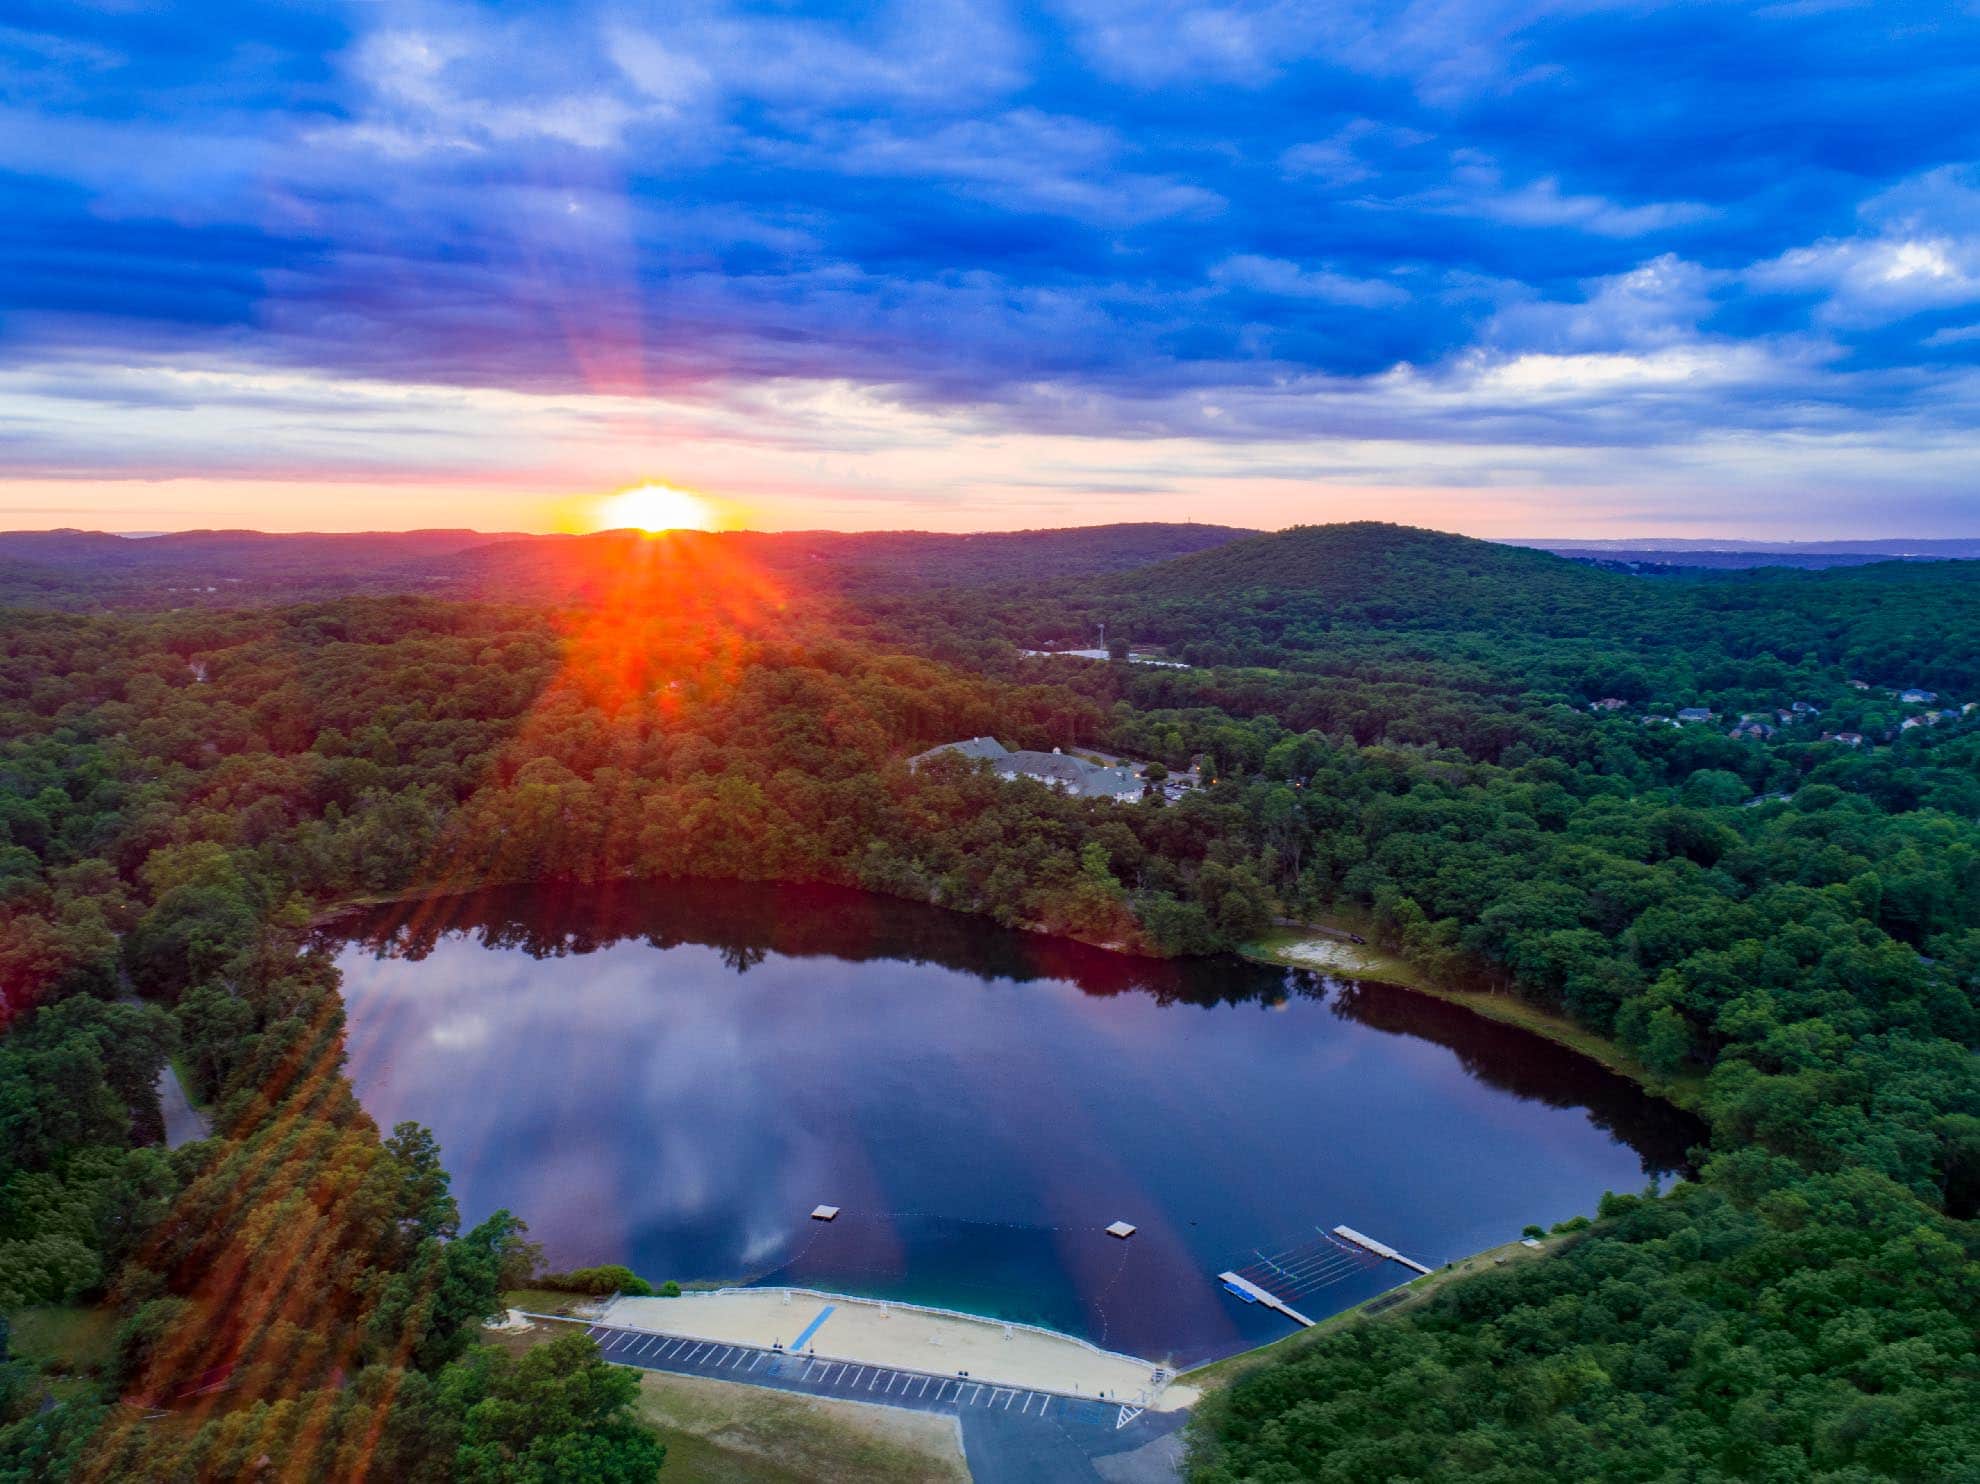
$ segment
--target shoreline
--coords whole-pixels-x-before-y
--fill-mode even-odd
[[[1496,1267],[1548,1258],[1577,1240],[1582,1232],[1554,1233],[1539,1240],[1539,1248],[1527,1247],[1522,1239],[1504,1243],[1452,1261],[1428,1274],[1420,1275],[1279,1338],[1180,1372],[1176,1382],[1198,1389],[1201,1399],[1220,1392],[1252,1370],[1296,1354],[1298,1350],[1353,1322],[1368,1322],[1414,1311],[1429,1302],[1447,1286]]]
[[[1197,1399],[1193,1387],[1174,1385],[1174,1373],[1162,1363],[1105,1349],[1085,1339],[1044,1327],[951,1310],[817,1289],[773,1287],[689,1291],[677,1296],[615,1297],[596,1307],[594,1323],[709,1342],[773,1348],[816,1360],[889,1367],[929,1374],[967,1374],[971,1379],[1088,1400],[1112,1400],[1162,1411],[1187,1408]]]
[[[1383,983],[1452,1003],[1479,1016],[1526,1031],[1584,1057],[1640,1086],[1646,1093],[1702,1118],[1704,1078],[1700,1073],[1669,1077],[1652,1071],[1617,1042],[1581,1026],[1566,1017],[1513,995],[1455,988],[1439,982],[1401,956],[1371,943],[1356,945],[1335,935],[1351,930],[1337,925],[1337,921],[1280,927],[1236,951],[1250,961]]]
[[[1703,1117],[1704,1075],[1663,1076],[1652,1071],[1618,1043],[1515,995],[1459,989],[1439,982],[1401,955],[1371,942],[1353,943],[1348,936],[1370,926],[1357,912],[1335,910],[1324,920],[1303,924],[1280,923],[1261,938],[1229,950],[1233,956],[1276,967],[1301,969],[1380,983],[1443,1000],[1485,1018],[1529,1032],[1584,1057],[1694,1116]],[[305,927],[313,934],[353,913],[388,906],[470,896],[483,891],[545,885],[594,885],[575,878],[530,878],[512,881],[486,880],[463,886],[429,887],[341,898],[312,910]],[[993,921],[986,914],[943,906],[920,898],[836,883],[698,876],[628,875],[600,878],[612,881],[697,880],[761,886],[827,886],[930,907],[974,920]],[[1094,942],[1022,922],[1006,925],[1011,930],[1154,963],[1177,961],[1114,942]]]

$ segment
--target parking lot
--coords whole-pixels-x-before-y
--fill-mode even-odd
[[[1158,1451],[1187,1417],[1185,1412],[1153,1413],[1110,1399],[1081,1398],[953,1376],[834,1360],[745,1345],[734,1345],[592,1323],[585,1331],[612,1362],[650,1370],[720,1379],[827,1398],[956,1416],[969,1466],[978,1484],[1102,1484],[1093,1460],[1111,1457],[1109,1480],[1169,1484],[1179,1476],[1174,1453]]]
[[[732,1380],[836,1399],[853,1400],[922,1411],[959,1413],[972,1409],[989,1409],[1017,1416],[1068,1419],[1067,1413],[1092,1409],[1113,1416],[1121,1412],[1118,1402],[1071,1398],[1040,1391],[998,1385],[962,1376],[949,1376],[819,1358],[763,1348],[727,1344],[594,1324],[585,1329],[607,1360],[640,1368]]]

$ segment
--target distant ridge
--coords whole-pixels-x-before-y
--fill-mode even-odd
[[[1894,561],[1980,560],[1980,538],[1908,539],[1900,538],[1794,542],[1775,542],[1706,538],[1634,539],[1539,539],[1506,541],[1502,544],[1543,550],[1579,561],[1632,568],[1661,567],[1732,569],[1778,566],[1816,569]]]
[[[78,606],[221,606],[295,601],[361,593],[403,593],[540,602],[580,601],[617,589],[635,564],[647,578],[662,578],[670,567],[692,577],[680,564],[700,559],[771,576],[787,587],[900,589],[1099,577],[1214,548],[1256,533],[1214,525],[1148,522],[1049,530],[957,534],[918,532],[673,532],[656,539],[636,530],[577,535],[494,534],[463,530],[356,533],[277,533],[201,530],[143,537],[79,530],[0,532],[0,602]]]

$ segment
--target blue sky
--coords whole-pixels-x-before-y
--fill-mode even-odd
[[[102,3],[13,4],[0,29],[0,526],[581,526],[596,495],[650,479],[697,488],[752,525],[968,528],[1182,517],[1263,525],[1371,515],[1498,535],[1916,535],[1980,533],[1980,11],[1971,5],[1174,4],[1159,0],[859,6]]]

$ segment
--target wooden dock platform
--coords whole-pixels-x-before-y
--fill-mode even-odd
[[[1281,1313],[1303,1327],[1312,1327],[1315,1321],[1297,1311],[1268,1291],[1233,1272],[1228,1271],[1218,1274],[1219,1278],[1226,1286],[1260,1304]]]
[[[1391,1247],[1366,1236],[1345,1225],[1338,1225],[1333,1228],[1334,1234],[1379,1256],[1398,1263],[1424,1275],[1430,1275],[1434,1270],[1402,1255]]]

